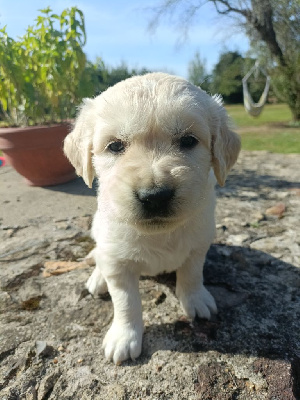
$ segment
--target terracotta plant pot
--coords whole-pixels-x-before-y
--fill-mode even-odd
[[[7,164],[11,165],[17,172],[23,176],[28,184],[34,186],[47,186],[60,184],[75,178],[76,174],[73,167],[63,153],[63,141],[70,130],[69,124],[58,124],[60,125],[41,126],[37,126],[21,128],[0,128],[0,148],[4,155]]]

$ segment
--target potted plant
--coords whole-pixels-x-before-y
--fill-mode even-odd
[[[6,28],[0,29],[0,122],[3,127],[0,128],[0,147],[8,164],[12,165],[20,174],[24,176],[30,185],[42,186],[58,184],[72,179],[76,176],[73,168],[64,155],[62,149],[63,140],[70,129],[69,124],[71,118],[75,115],[76,107],[88,93],[84,93],[84,88],[81,83],[85,68],[86,59],[82,47],[85,43],[86,38],[83,13],[75,7],[63,11],[61,15],[54,14],[50,8],[43,9],[35,21],[37,25],[28,27],[25,35],[15,40],[9,37],[6,32]]]

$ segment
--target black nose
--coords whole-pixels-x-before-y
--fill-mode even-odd
[[[167,187],[156,187],[149,189],[141,189],[137,191],[137,196],[143,206],[147,218],[148,217],[163,216],[167,216],[170,212],[170,203],[173,198],[175,194],[175,190],[171,188]]]

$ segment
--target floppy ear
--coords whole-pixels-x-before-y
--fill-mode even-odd
[[[84,99],[80,112],[77,118],[73,129],[64,140],[64,152],[74,167],[75,167],[77,175],[82,176],[87,186],[91,188],[94,177],[94,169],[92,163],[93,141],[94,124],[93,109],[93,100],[89,99]]]
[[[240,151],[241,145],[239,136],[228,127],[228,118],[225,110],[220,103],[220,98],[214,98],[214,101],[216,101],[217,111],[218,114],[214,120],[214,124],[212,134],[212,142],[211,146],[212,156],[212,165],[219,185],[224,186],[226,178],[230,170],[235,163],[238,157]]]

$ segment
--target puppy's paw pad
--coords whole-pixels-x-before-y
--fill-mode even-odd
[[[108,291],[106,282],[98,268],[96,267],[88,280],[86,284],[86,287],[91,294],[95,296],[98,295],[106,293]]]
[[[180,300],[183,309],[186,315],[191,318],[195,318],[197,314],[197,316],[201,318],[210,319],[211,314],[217,314],[217,307],[215,301],[213,297],[207,289],[203,285],[200,290],[196,292],[190,293],[181,294],[178,296]]]
[[[133,360],[137,358],[141,354],[143,327],[134,328],[130,325],[118,325],[113,323],[106,335],[103,342],[103,347],[105,352],[105,356],[108,360],[112,360],[116,364],[120,364],[121,362],[131,358]]]

